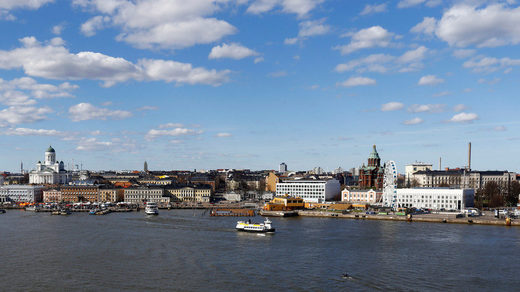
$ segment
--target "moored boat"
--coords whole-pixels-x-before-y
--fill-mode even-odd
[[[2,214],[6,213],[6,210],[4,209],[0,209],[0,214]]]
[[[148,215],[159,215],[157,203],[153,202],[147,202],[146,205],[145,210],[145,214]]]
[[[272,227],[272,223],[269,219],[267,217],[263,223],[252,223],[251,220],[245,221],[238,221],[236,227],[237,231],[254,232],[258,232],[262,233],[271,232],[275,232],[275,228]]]

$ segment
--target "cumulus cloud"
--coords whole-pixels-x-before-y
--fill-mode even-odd
[[[223,133],[218,133],[214,136],[221,138],[231,137],[232,135],[231,133],[221,132]]]
[[[464,59],[469,57],[475,54],[476,51],[472,49],[457,49],[459,50],[454,50],[452,55],[457,58],[460,59]]]
[[[286,71],[275,71],[277,72],[272,72],[268,74],[270,77],[277,78],[284,77],[288,75]]]
[[[413,118],[409,120],[404,121],[403,124],[406,125],[415,125],[420,124],[424,122],[424,120],[418,117],[414,117],[416,118]]]
[[[186,136],[199,135],[203,133],[203,131],[201,130],[192,129],[184,127],[174,127],[176,128],[166,129],[153,129],[149,130],[145,137],[148,140],[152,140],[159,137],[166,136],[174,137],[181,136]]]
[[[421,77],[419,81],[418,80],[418,85],[424,86],[425,85],[436,85],[444,82],[444,79],[436,77],[435,75],[428,75]]]
[[[375,4],[371,5],[369,4],[365,5],[364,9],[361,11],[360,15],[366,15],[385,12],[387,11],[387,3],[383,3],[381,4]]]
[[[43,107],[21,106],[11,106],[0,111],[0,123],[5,122],[9,124],[16,124],[31,123],[48,119],[46,115],[53,112],[49,107]]]
[[[54,2],[54,0],[4,0],[0,2],[0,19],[12,20],[16,18],[11,14],[11,10],[22,9],[30,9],[34,10],[38,9],[42,6],[49,3]]]
[[[303,21],[299,23],[299,32],[297,37],[291,38],[287,38],[284,40],[284,44],[289,45],[293,45],[306,39],[310,37],[327,34],[330,30],[330,26],[325,23],[325,18],[317,20]]]
[[[366,49],[374,47],[387,47],[391,45],[391,42],[394,36],[394,34],[388,31],[380,26],[373,26],[369,28],[362,29],[357,32],[353,33],[351,37],[351,42],[347,45],[341,45],[334,48],[340,50],[341,54],[344,55],[349,54],[357,50]]]
[[[281,7],[282,12],[296,14],[300,17],[306,16],[312,10],[318,5],[325,1],[323,0],[254,0],[251,4],[247,9],[247,13],[258,14],[268,12],[278,7]]]
[[[258,56],[259,53],[246,47],[236,43],[232,43],[228,44],[225,43],[221,45],[213,47],[208,57],[209,59],[213,59],[228,58],[237,60],[252,56]]]
[[[364,77],[352,77],[338,84],[341,86],[346,87],[365,86],[374,85],[377,83],[376,80],[370,78]]]
[[[53,34],[58,35],[60,35],[62,32],[64,28],[64,25],[62,24],[57,25],[53,26],[51,30]]]
[[[354,70],[360,73],[367,72],[373,72],[384,73],[388,71],[409,72],[418,70],[423,67],[422,61],[428,50],[424,45],[417,48],[406,52],[400,56],[395,56],[384,54],[375,54],[359,59],[352,60],[347,63],[339,64],[335,67],[335,71],[339,72],[352,71]]]
[[[178,84],[203,84],[217,86],[228,81],[229,70],[218,71],[210,70],[200,67],[194,67],[190,64],[168,60],[152,59],[141,59],[135,64],[122,58],[115,57],[93,52],[86,52],[72,53],[65,47],[54,43],[42,44],[34,37],[27,37],[20,39],[22,47],[7,51],[0,50],[0,69],[23,69],[27,75],[52,79],[73,80],[90,79],[104,81],[104,86],[108,87],[120,82],[124,82],[129,80],[174,82]]]
[[[492,1],[487,5],[482,5],[484,1],[463,1],[454,5],[443,13],[441,19],[426,18],[419,24],[412,28],[413,32],[429,34],[435,34],[438,38],[446,42],[451,46],[460,47],[474,46],[481,47],[494,47],[506,45],[515,45],[520,43],[520,7],[511,7],[512,2],[505,3],[497,1]]]
[[[56,85],[39,83],[31,77],[22,77],[20,78],[16,78],[9,81],[0,78],[0,103],[6,105],[31,105],[36,103],[35,99],[68,97],[72,97],[71,91],[78,88],[78,86],[67,82]]]
[[[492,57],[480,56],[471,59],[463,63],[463,67],[471,70],[476,73],[489,73],[494,72],[498,70],[504,69],[508,70],[515,66],[520,66],[520,59],[500,58],[500,59]]]
[[[81,151],[99,151],[106,150],[113,146],[113,142],[111,141],[100,141],[96,139],[98,138],[93,137],[91,138],[81,138],[77,143],[77,145],[76,150]]]
[[[398,8],[407,8],[423,4],[427,6],[428,7],[434,7],[439,5],[442,4],[442,0],[402,0],[398,2]]]
[[[158,110],[158,107],[154,106],[144,106],[140,107],[136,110],[141,111],[149,111]]]
[[[436,113],[443,112],[445,108],[445,104],[412,104],[408,109],[409,112],[418,113],[425,112],[432,113]]]
[[[180,123],[165,123],[167,124],[162,124],[158,127],[159,129],[172,128],[180,128],[184,127],[184,125]]]
[[[76,122],[80,121],[89,120],[95,120],[118,119],[122,119],[127,118],[132,116],[131,112],[119,110],[110,110],[106,108],[100,108],[93,105],[89,103],[80,103],[69,108],[69,115],[71,120]]]
[[[52,129],[42,129],[20,128],[9,128],[4,130],[0,130],[0,135],[15,136],[60,136],[65,134],[63,132]]]
[[[211,16],[225,7],[227,1],[221,1],[199,0],[195,1],[175,0],[143,0],[139,1],[123,0],[112,1],[100,0],[75,0],[73,4],[85,8],[89,11],[96,11],[100,14],[85,23],[81,30],[85,33],[92,34],[97,30],[109,26],[121,28],[121,33],[117,36],[117,40],[126,42],[138,48],[147,49],[180,49],[199,44],[207,44],[216,42],[228,35],[236,33],[237,29],[226,21],[220,20]]]
[[[458,104],[454,106],[453,110],[456,112],[461,112],[467,109],[467,106],[463,104]]]
[[[468,113],[462,112],[460,113],[455,115],[449,120],[450,122],[459,123],[466,123],[471,122],[478,119],[479,117],[477,114],[473,113]]]
[[[404,108],[404,104],[399,102],[388,102],[390,103],[386,103],[381,106],[381,111],[385,112],[388,111],[394,111],[399,110]]]

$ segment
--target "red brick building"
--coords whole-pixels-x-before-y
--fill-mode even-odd
[[[376,149],[376,145],[374,145],[373,150],[368,159],[368,166],[363,165],[360,169],[359,178],[359,185],[360,189],[369,189],[382,190],[383,186],[384,169],[381,165],[381,160]]]

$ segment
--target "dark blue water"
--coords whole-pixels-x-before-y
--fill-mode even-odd
[[[94,216],[75,214],[68,216],[52,216],[47,213],[13,211],[0,215],[0,290],[10,291],[87,290],[91,291],[108,290],[247,291],[370,291],[374,290],[429,291],[455,290],[460,291],[518,291],[520,286],[520,227],[511,227],[373,221],[325,218],[272,218],[277,233],[264,235],[235,232],[234,227],[237,218],[225,217],[209,217],[199,210],[163,210],[158,217],[147,217],[142,213],[125,213]],[[347,271],[353,278],[345,280],[340,276]]]

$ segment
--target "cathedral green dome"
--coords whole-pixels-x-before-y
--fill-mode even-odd
[[[369,159],[380,159],[380,158],[376,149],[376,145],[373,145],[373,150],[371,154],[369,155]]]
[[[55,152],[54,148],[51,147],[53,146],[49,146],[49,148],[45,151],[48,152]]]

